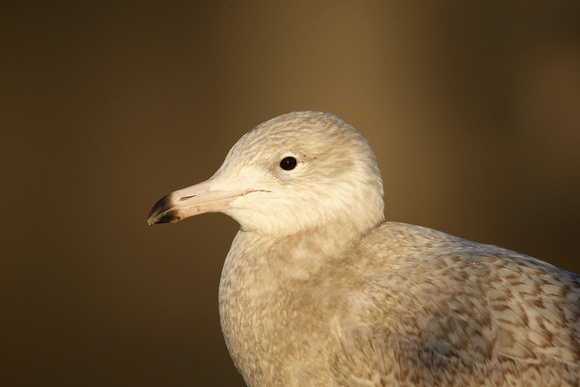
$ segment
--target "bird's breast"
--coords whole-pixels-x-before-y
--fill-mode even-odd
[[[321,384],[326,384],[330,381],[327,368],[328,358],[337,336],[333,322],[331,309],[337,309],[332,300],[325,298],[320,286],[316,284],[316,279],[292,278],[280,278],[280,263],[276,253],[260,247],[249,249],[244,246],[245,234],[236,237],[225,262],[220,283],[219,299],[220,303],[220,316],[223,333],[231,355],[248,385],[303,385],[304,381],[309,385],[316,385],[311,382],[319,379]]]

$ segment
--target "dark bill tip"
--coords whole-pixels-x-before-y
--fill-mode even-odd
[[[148,225],[164,223],[173,223],[182,219],[171,209],[174,207],[172,196],[172,194],[168,194],[159,200],[152,208],[148,216],[147,221]]]

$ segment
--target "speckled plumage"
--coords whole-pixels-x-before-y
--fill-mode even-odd
[[[231,150],[220,170],[207,182],[167,195],[151,210],[149,223],[173,222],[199,213],[221,211],[233,217],[242,225],[226,258],[220,284],[219,300],[222,328],[231,356],[249,386],[482,386],[580,385],[580,277],[542,261],[495,246],[479,244],[419,226],[384,221],[382,180],[373,154],[365,138],[343,120],[324,112],[294,112],[270,120],[246,134]],[[280,168],[280,160],[289,156],[297,159],[297,168],[287,171]]]

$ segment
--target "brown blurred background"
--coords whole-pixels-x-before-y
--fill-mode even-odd
[[[377,155],[386,185],[386,218],[431,227],[477,241],[505,246],[579,273],[580,190],[580,2],[434,2],[330,1],[299,2],[239,1],[191,2],[76,2],[0,1],[0,121],[1,133],[0,386],[139,386],[243,385],[227,353],[219,328],[217,290],[221,267],[238,224],[223,215],[207,215],[169,226],[146,227],[149,208],[164,194],[207,178],[219,167],[227,151],[240,136],[260,122],[286,112],[306,109],[331,111],[350,122],[368,137]]]

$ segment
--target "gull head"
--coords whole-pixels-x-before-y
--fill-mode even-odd
[[[211,178],[201,183],[173,192],[157,202],[150,212],[148,223],[172,223],[196,215],[211,212],[221,212],[230,216],[240,224],[243,231],[254,232],[264,235],[291,235],[331,225],[362,232],[383,221],[383,186],[376,159],[365,137],[345,121],[329,113],[304,111],[286,114],[264,122],[243,136],[229,152],[223,164]]]

